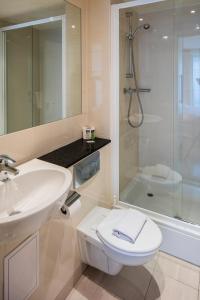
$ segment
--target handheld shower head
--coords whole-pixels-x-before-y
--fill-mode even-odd
[[[138,26],[132,34],[131,36],[133,41],[133,39],[134,39],[137,32],[141,29],[147,30],[150,29],[151,25],[150,27],[150,24],[147,23],[139,26]]]

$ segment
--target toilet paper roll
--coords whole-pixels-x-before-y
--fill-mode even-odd
[[[66,206],[67,212],[66,216],[69,217],[71,217],[75,215],[81,208],[81,202],[79,198],[78,200],[77,200],[70,205],[71,206]]]

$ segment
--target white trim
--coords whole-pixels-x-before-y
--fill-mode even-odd
[[[167,1],[165,0],[134,0],[136,1],[131,1],[123,3],[115,4],[112,5],[112,7],[116,7],[117,9],[121,9],[126,8],[138,6],[150,4],[160,2]]]
[[[111,97],[112,101],[111,108],[112,106],[111,113],[111,128],[112,150],[112,181],[113,191],[112,189],[114,205],[119,199],[119,10],[116,6],[112,6],[111,10],[112,14],[111,23],[112,41],[111,50]]]
[[[7,122],[8,124],[7,118],[8,120],[7,113],[7,80],[6,82],[7,74],[7,67],[6,63],[7,59],[7,50],[6,46],[7,48],[6,39],[6,35],[3,31],[4,46],[4,50],[3,48],[4,54],[4,63],[3,67],[4,69],[3,86],[3,90],[4,102],[3,106],[4,112],[4,134],[7,134],[8,126]]]
[[[62,16],[62,117],[63,119],[67,117],[66,115],[67,109],[67,101],[66,84],[67,80],[66,63],[66,55],[67,43],[66,32],[67,28],[66,21],[66,15]]]
[[[0,32],[10,31],[11,30],[24,28],[36,25],[45,24],[51,22],[61,21],[63,16],[54,16],[56,17],[51,17],[43,19],[32,21],[27,22],[14,25],[4,27],[0,28]]]
[[[0,114],[0,135],[4,135],[6,132],[6,117],[7,119],[6,112],[5,100],[6,98],[6,92],[5,81],[6,71],[5,60],[6,62],[5,55],[6,54],[5,47],[6,47],[5,38],[4,32],[0,32],[0,73]]]

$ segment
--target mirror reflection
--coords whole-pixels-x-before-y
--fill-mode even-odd
[[[7,25],[0,28],[0,134],[4,134],[63,119],[81,113],[81,30],[80,26],[81,22],[81,14],[80,9],[66,2],[62,15],[53,15],[43,18],[30,21]],[[76,89],[72,88],[75,82]]]

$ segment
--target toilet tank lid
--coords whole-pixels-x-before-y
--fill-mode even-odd
[[[77,227],[78,232],[80,232],[92,238],[98,239],[96,232],[97,227],[107,216],[110,212],[112,210],[97,206],[89,212]]]

